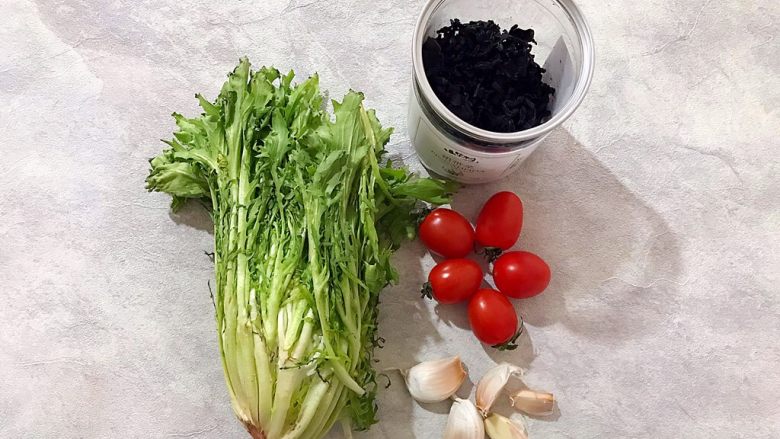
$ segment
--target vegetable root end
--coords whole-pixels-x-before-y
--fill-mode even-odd
[[[266,439],[266,436],[264,432],[258,427],[249,423],[245,422],[244,421],[244,425],[250,435],[253,439]]]

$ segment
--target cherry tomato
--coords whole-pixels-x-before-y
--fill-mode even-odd
[[[518,239],[522,228],[523,220],[523,205],[521,200],[515,193],[505,191],[494,194],[485,204],[479,214],[476,227],[476,241],[485,248],[497,248],[503,250],[508,249],[514,245]]]
[[[483,279],[483,273],[481,267],[475,262],[469,259],[448,259],[436,265],[429,274],[428,278],[428,282],[423,288],[423,294],[428,297],[433,296],[439,303],[446,304],[451,304],[461,302],[470,298],[479,288]]]
[[[420,226],[419,231],[420,238],[429,250],[447,258],[463,258],[473,250],[474,244],[474,232],[470,223],[460,214],[452,210],[444,208],[437,208],[426,217]]]
[[[495,284],[502,293],[513,298],[528,298],[541,293],[548,286],[551,276],[550,268],[545,261],[533,253],[522,251],[505,252],[494,262],[493,273]]]
[[[518,333],[518,319],[512,304],[504,295],[493,289],[480,289],[472,298],[468,307],[468,314],[471,327],[474,334],[483,343],[495,346],[509,342],[511,343]]]

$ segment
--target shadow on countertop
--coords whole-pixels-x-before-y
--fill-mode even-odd
[[[680,274],[680,251],[675,236],[661,217],[628,189],[590,152],[566,131],[559,129],[552,134],[515,174],[497,183],[463,187],[454,200],[453,207],[474,222],[482,204],[493,193],[503,190],[515,191],[524,201],[524,227],[520,238],[515,248],[537,253],[549,263],[553,274],[550,286],[544,293],[536,297],[516,302],[518,310],[528,325],[543,327],[560,323],[580,336],[604,343],[619,344],[652,334],[664,324],[664,317],[675,304],[657,295],[659,289],[677,282]],[[487,347],[488,354],[496,361],[518,361],[518,351],[500,352]],[[527,366],[534,356],[521,354],[521,365]]]
[[[186,201],[182,207],[176,213],[169,209],[169,216],[177,225],[186,225],[195,229],[208,232],[212,237],[214,233],[214,225],[207,206],[206,201],[198,199],[191,199]],[[213,251],[211,248],[207,251]]]
[[[383,348],[375,351],[380,371],[396,368],[407,368],[415,364],[415,360],[422,361],[433,359],[422,350],[428,338],[443,340],[437,329],[437,322],[429,317],[428,302],[420,297],[421,280],[426,278],[427,274],[423,272],[422,260],[428,251],[419,241],[415,240],[404,244],[393,256],[393,265],[401,274],[398,284],[386,287],[380,295],[379,320],[379,332],[386,341]],[[418,404],[410,396],[400,373],[391,369],[385,372],[390,385],[379,390],[379,419],[408,420],[412,415],[414,405]],[[395,423],[379,422],[368,431],[356,436],[356,438],[391,437],[402,439],[415,437],[414,424],[410,422]],[[430,404],[420,404],[426,411],[444,416],[449,412],[450,406],[449,401]],[[471,389],[473,383],[465,382],[459,394],[466,395]],[[387,380],[379,380],[380,385],[387,384]],[[337,434],[331,433],[332,437],[342,437]],[[406,320],[407,324],[398,324]]]

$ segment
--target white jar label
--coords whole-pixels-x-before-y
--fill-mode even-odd
[[[481,151],[469,148],[445,135],[434,127],[425,115],[421,112],[418,102],[413,98],[410,104],[409,122],[410,136],[422,164],[432,172],[447,178],[464,183],[483,183],[498,180],[515,171],[519,166],[536,148],[543,138],[538,139],[524,148],[493,153]]]

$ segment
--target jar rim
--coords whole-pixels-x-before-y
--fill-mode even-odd
[[[505,144],[517,143],[545,135],[569,118],[582,102],[593,78],[595,62],[595,50],[591,31],[587,22],[579,9],[572,0],[551,0],[560,6],[574,25],[578,43],[583,57],[574,90],[563,108],[542,124],[522,131],[504,133],[491,131],[479,128],[461,119],[448,109],[434,92],[425,75],[422,53],[422,47],[426,34],[426,27],[435,11],[448,0],[428,0],[421,13],[416,24],[413,42],[413,72],[415,81],[424,96],[428,98],[430,106],[441,118],[450,127],[478,140],[485,142]]]

